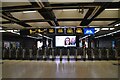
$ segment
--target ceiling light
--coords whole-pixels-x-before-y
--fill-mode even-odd
[[[104,9],[107,10],[120,10],[118,9]]]
[[[0,27],[1,30],[3,28],[1,27]]]
[[[63,9],[63,11],[77,11],[77,9]]]
[[[120,23],[116,24],[115,25],[115,26],[119,26],[120,24]]]
[[[116,29],[114,28],[110,28],[110,30]]]
[[[38,11],[23,11],[23,13],[31,13],[36,12]]]
[[[109,30],[109,28],[103,28],[100,30]]]
[[[0,30],[0,32],[7,32],[4,30]]]

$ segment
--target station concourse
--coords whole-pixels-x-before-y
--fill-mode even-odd
[[[72,1],[72,0],[67,1],[61,0],[62,1],[50,0],[32,0],[18,1],[14,2],[14,0],[1,0],[0,5],[1,9],[0,10],[1,14],[0,19],[0,49],[1,53],[0,68],[0,76],[1,80],[28,80],[26,79],[33,80],[66,80],[107,80],[120,80],[120,40],[120,0],[110,0],[102,2],[101,1],[93,0],[92,1],[86,0],[85,1],[79,0]]]

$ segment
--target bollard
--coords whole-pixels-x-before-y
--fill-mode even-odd
[[[60,61],[62,61],[62,49],[60,49]]]

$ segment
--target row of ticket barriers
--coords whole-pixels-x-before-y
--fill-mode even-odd
[[[86,48],[87,49],[79,48],[48,48],[40,49],[42,48],[38,49],[30,49],[16,48],[18,49],[13,48],[11,49],[7,48],[3,48],[2,53],[2,59],[5,60],[54,60],[59,59],[61,61],[64,59],[69,60],[67,61],[72,60],[85,60],[83,61],[88,60],[119,60],[120,58],[119,59],[120,55],[120,49],[106,48],[108,49],[104,48],[100,49]]]

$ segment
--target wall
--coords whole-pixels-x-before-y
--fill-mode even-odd
[[[24,48],[32,48],[34,44],[36,47],[37,45],[36,39],[31,38],[23,37],[19,35],[16,35],[12,34],[12,35],[8,33],[6,34],[7,33],[3,33],[2,38],[2,42],[7,41],[13,42],[11,41],[16,42],[20,42],[21,46]]]
[[[98,44],[99,48],[105,48],[103,47],[107,48],[111,48],[112,46],[112,41],[115,39],[112,37],[102,37],[104,38],[99,38]]]

